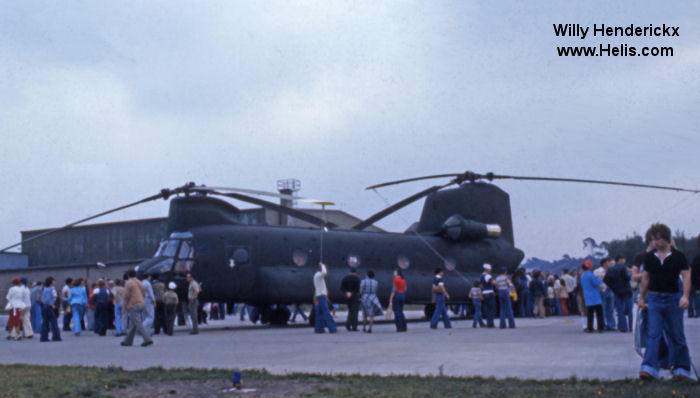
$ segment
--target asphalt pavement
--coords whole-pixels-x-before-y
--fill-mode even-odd
[[[189,335],[185,328],[178,326],[174,336],[154,335],[155,345],[140,348],[141,338],[137,337],[133,347],[122,347],[111,330],[105,338],[89,332],[79,336],[63,332],[63,342],[38,342],[38,336],[18,342],[0,339],[0,363],[9,364],[77,365],[84,366],[116,366],[131,370],[159,366],[167,368],[195,367],[199,368],[250,369],[264,369],[275,374],[302,372],[342,374],[485,376],[543,379],[576,377],[581,378],[618,379],[636,378],[641,360],[633,348],[633,333],[612,332],[583,334],[580,317],[553,317],[542,320],[530,319],[516,319],[517,329],[473,329],[469,320],[454,320],[451,329],[430,329],[427,322],[410,321],[407,333],[396,333],[392,323],[376,324],[372,333],[349,332],[341,325],[335,334],[315,334],[310,327],[293,326],[282,328],[254,325],[235,316],[201,326],[200,335]],[[700,358],[700,319],[684,319],[692,358]],[[409,311],[408,318],[419,319],[423,312]],[[345,320],[345,313],[339,312],[335,319]],[[0,324],[4,325],[7,317],[0,317]],[[668,371],[661,375],[669,378]]]

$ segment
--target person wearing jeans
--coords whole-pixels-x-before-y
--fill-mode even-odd
[[[82,331],[81,319],[82,320],[85,309],[88,303],[87,294],[83,285],[83,278],[78,278],[73,282],[73,286],[69,292],[66,301],[68,301],[71,307],[73,322],[73,331],[77,337]]]
[[[407,329],[407,322],[403,310],[405,302],[405,294],[407,286],[401,270],[398,268],[394,270],[394,279],[392,285],[392,292],[389,300],[392,306],[394,312],[394,316],[397,332],[405,332]]]
[[[314,321],[315,325],[315,333],[324,333],[326,325],[328,327],[329,333],[336,333],[336,325],[330,313],[327,298],[327,289],[325,281],[325,278],[327,274],[327,266],[323,263],[319,263],[319,268],[313,277],[313,281],[315,293],[315,316]]]
[[[48,277],[45,282],[43,291],[41,296],[42,310],[42,320],[41,337],[40,341],[45,342],[49,341],[48,336],[50,328],[52,336],[52,341],[61,341],[60,331],[59,329],[55,310],[57,305],[58,295],[54,287],[55,281],[53,277]]]
[[[690,359],[683,328],[683,310],[689,306],[689,297],[691,285],[691,276],[685,255],[671,246],[671,235],[669,227],[663,224],[654,224],[649,229],[654,249],[645,256],[640,287],[639,306],[643,308],[647,303],[648,335],[645,354],[640,369],[639,378],[645,380],[658,379],[660,344],[664,334],[667,338],[671,370],[675,378],[690,378]],[[679,293],[679,275],[683,278],[682,297]]]
[[[614,295],[615,308],[618,316],[617,324],[619,332],[627,332],[633,330],[632,301],[632,290],[630,284],[631,279],[624,262],[624,258],[617,256],[615,265],[607,270],[604,279],[604,283],[606,283]]]
[[[494,284],[498,292],[499,305],[500,309],[500,328],[502,329],[506,328],[506,318],[508,321],[508,328],[515,328],[515,324],[510,293],[513,286],[507,274],[507,268],[503,267],[499,276],[495,280]]]
[[[142,313],[145,309],[145,288],[141,282],[136,278],[136,273],[133,269],[128,271],[127,276],[128,278],[125,287],[125,291],[123,301],[123,305],[126,309],[128,319],[129,318],[127,335],[120,344],[123,346],[132,346],[136,331],[143,337],[142,347],[145,347],[154,343],[143,325],[142,320]]]
[[[482,319],[481,310],[482,303],[483,297],[481,289],[481,284],[480,280],[475,280],[469,294],[469,298],[471,299],[474,308],[473,323],[473,328],[477,328],[477,323],[481,328],[486,326]]]
[[[491,272],[492,266],[487,263],[483,265],[483,271],[480,277],[481,286],[484,302],[485,312],[484,314],[486,319],[487,327],[492,328],[494,327],[494,319],[496,311],[496,299],[492,280]]]
[[[451,328],[451,324],[449,316],[447,312],[446,302],[450,297],[445,288],[443,280],[442,281],[443,272],[441,268],[435,268],[435,277],[432,286],[435,305],[435,309],[430,322],[430,327],[433,329],[437,329],[438,324],[441,319],[443,320],[445,328]]]

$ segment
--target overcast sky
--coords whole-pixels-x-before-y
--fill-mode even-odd
[[[604,1],[594,2],[522,1],[388,2],[363,1],[261,2],[43,2],[6,2],[0,15],[0,165],[3,193],[0,203],[0,241],[3,247],[19,240],[19,231],[60,225],[191,181],[212,185],[274,190],[277,178],[298,178],[303,182],[300,194],[335,201],[341,209],[363,218],[386,206],[382,197],[362,189],[374,183],[429,174],[470,170],[503,174],[607,179],[700,189],[700,2]],[[511,198],[516,244],[529,256],[550,259],[582,253],[582,240],[589,236],[602,241],[642,232],[657,219],[693,236],[700,232],[700,195],[556,183],[498,182]],[[552,24],[679,25],[680,38],[556,38]],[[557,57],[556,45],[596,45],[606,43],[636,46],[673,46],[674,57]],[[378,224],[387,230],[402,231],[420,216],[421,201]],[[167,215],[167,202],[161,201],[103,219],[109,221]],[[380,194],[392,203],[433,184],[429,181],[384,189]]]

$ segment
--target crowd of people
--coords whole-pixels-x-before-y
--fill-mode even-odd
[[[690,267],[684,254],[675,248],[669,228],[663,224],[653,224],[644,236],[648,248],[635,256],[632,264],[628,266],[623,256],[602,259],[596,269],[590,259],[584,260],[579,269],[564,269],[558,274],[547,271],[518,269],[512,277],[504,267],[494,279],[491,264],[484,264],[482,273],[468,293],[469,303],[455,306],[454,313],[473,318],[472,327],[495,327],[494,319],[498,315],[501,328],[515,328],[515,317],[581,316],[583,331],[587,333],[613,331],[628,333],[634,331],[635,304],[642,309],[646,324],[641,344],[646,348],[639,375],[641,379],[657,379],[660,367],[669,368],[677,379],[690,377],[690,363],[683,325],[683,311],[687,309],[688,318],[700,317],[700,255],[696,256]],[[357,331],[357,314],[360,302],[363,313],[363,331],[371,333],[374,316],[381,315],[382,310],[376,295],[378,284],[371,269],[361,283],[354,268],[341,282],[341,289],[347,298],[348,316],[346,327],[349,331]],[[324,333],[326,326],[331,334],[336,332],[336,325],[329,312],[325,279],[328,267],[322,263],[314,276],[315,300],[315,333]],[[452,328],[447,306],[450,297],[442,280],[443,271],[438,267],[432,285],[432,296],[435,307],[429,327],[435,329],[441,320],[446,328]],[[393,310],[397,333],[407,331],[403,309],[407,284],[399,268],[394,273],[389,311]],[[369,329],[364,328],[369,318]]]
[[[197,298],[201,289],[191,274],[187,274],[188,288],[186,305],[180,305],[175,283],[159,281],[157,274],[145,274],[140,280],[133,269],[124,274],[124,279],[100,279],[94,283],[82,278],[67,278],[60,292],[56,290],[54,277],[34,283],[31,289],[26,278],[15,277],[11,281],[12,286],[8,291],[6,309],[9,315],[7,324],[8,340],[32,339],[36,330],[41,332],[40,341],[62,341],[61,332],[72,332],[78,337],[86,330],[105,337],[109,329],[114,330],[114,336],[125,336],[121,344],[125,346],[132,345],[135,334],[140,334],[143,339],[142,347],[153,344],[152,335],[163,333],[172,337],[176,316],[180,316],[180,323],[189,325],[191,334],[198,334],[198,323],[207,322]],[[61,329],[58,321],[63,316]]]
[[[645,355],[640,371],[640,378],[651,379],[658,377],[658,367],[671,367],[675,376],[689,378],[690,364],[683,328],[683,311],[687,309],[688,318],[700,317],[700,255],[689,265],[684,255],[674,247],[669,227],[654,223],[645,234],[646,250],[637,254],[630,266],[622,256],[601,259],[598,268],[587,258],[577,270],[564,269],[558,274],[548,271],[518,269],[512,276],[502,267],[494,278],[491,264],[484,264],[480,277],[471,284],[467,302],[449,305],[450,297],[443,280],[443,270],[436,267],[431,289],[434,307],[429,327],[435,329],[441,321],[446,329],[452,327],[448,305],[454,314],[473,318],[472,327],[494,328],[498,316],[500,328],[515,328],[515,317],[581,316],[583,331],[587,333],[613,331],[628,333],[634,330],[634,305],[644,308],[648,330]],[[143,337],[142,347],[153,344],[152,335],[162,333],[172,336],[176,318],[194,334],[199,332],[198,325],[208,319],[220,319],[240,311],[241,321],[247,313],[254,322],[258,317],[257,309],[244,304],[200,303],[198,299],[202,287],[187,273],[188,288],[185,304],[179,301],[174,281],[167,284],[155,274],[145,274],[139,279],[132,269],[121,279],[99,279],[95,284],[81,278],[67,280],[59,293],[51,276],[30,286],[26,278],[14,277],[7,295],[8,340],[32,339],[35,331],[40,332],[40,341],[61,341],[61,332],[72,332],[79,337],[86,329],[104,337],[113,328],[115,336],[125,336],[121,345],[132,345],[136,332]],[[340,288],[346,299],[348,314],[345,326],[348,331],[358,331],[359,311],[362,310],[362,332],[372,333],[375,317],[384,315],[384,311],[377,295],[379,284],[372,269],[361,279],[354,267],[343,279]],[[337,304],[330,304],[326,282],[327,266],[321,262],[313,278],[314,294],[315,333],[337,332],[334,314]],[[395,268],[387,314],[393,314],[397,332],[407,332],[407,324],[404,309],[408,284],[400,268]],[[302,305],[289,308],[291,323],[300,315],[307,320]],[[58,321],[62,313],[62,329]]]

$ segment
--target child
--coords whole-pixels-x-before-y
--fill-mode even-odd
[[[554,315],[556,310],[555,304],[554,301],[555,296],[554,291],[554,281],[550,280],[548,284],[547,291],[547,296],[548,314],[550,315]]]
[[[469,291],[469,297],[472,301],[474,309],[473,328],[476,328],[478,323],[480,327],[485,327],[484,323],[481,316],[481,310],[483,297],[481,289],[481,285],[480,280],[475,280],[473,284],[473,288]]]

